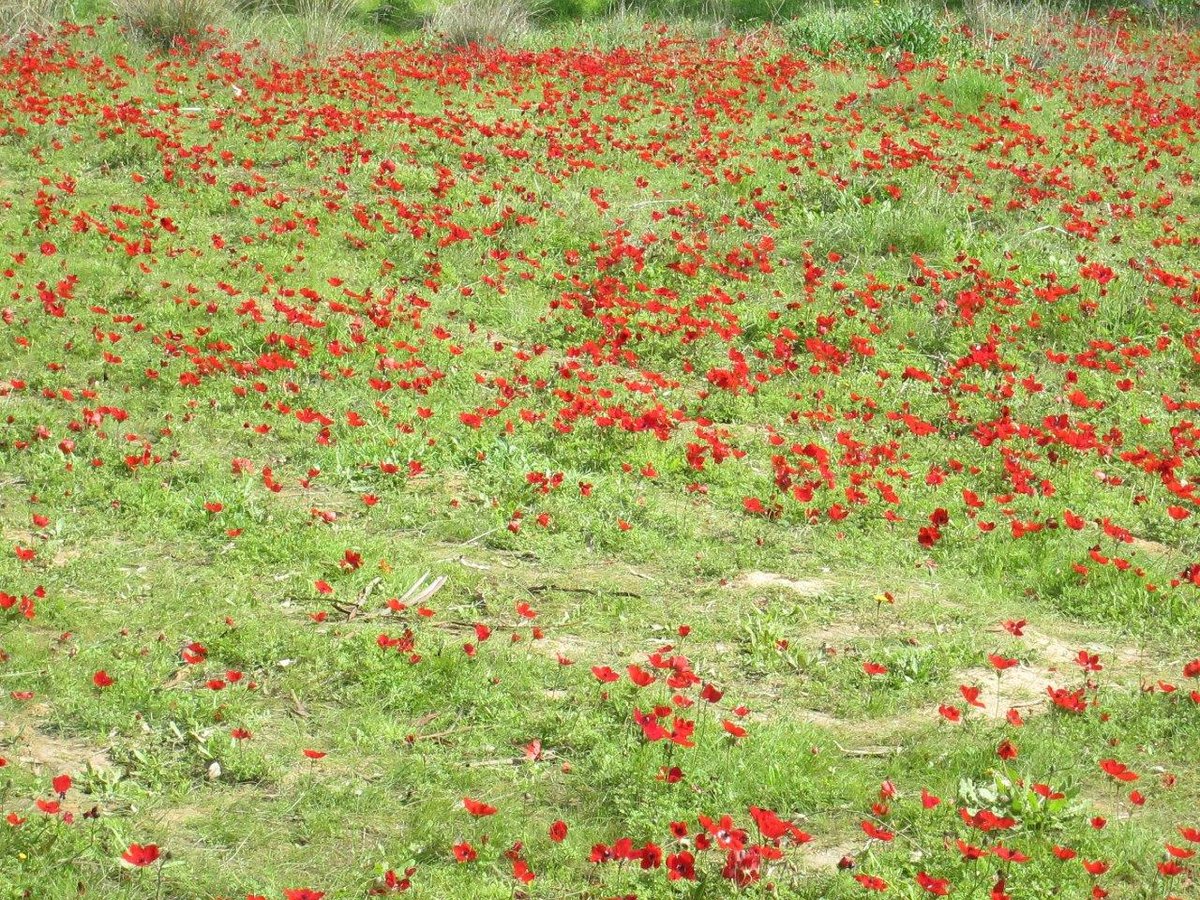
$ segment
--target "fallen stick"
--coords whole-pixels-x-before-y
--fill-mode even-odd
[[[846,748],[835,742],[835,746],[844,755],[852,757],[884,757],[897,754],[901,752],[903,748],[899,746],[876,746],[860,748]]]
[[[384,580],[377,576],[362,589],[353,604],[346,604],[335,601],[330,605],[346,616],[347,621],[353,620],[363,609],[372,592]]]
[[[298,716],[302,718],[308,718],[310,714],[304,704],[298,697],[294,690],[290,692],[290,694],[293,704],[293,712]]]
[[[641,594],[633,591],[566,587],[551,585],[532,585],[524,589],[530,593],[537,594],[555,591],[565,593],[583,594],[592,596],[607,595],[621,597],[642,598]]]

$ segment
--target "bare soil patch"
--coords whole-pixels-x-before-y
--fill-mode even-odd
[[[14,726],[10,724],[0,732],[0,740],[12,747],[11,754],[16,761],[29,766],[37,773],[45,773],[53,776],[61,774],[78,775],[90,770],[98,772],[109,771],[115,768],[105,748],[98,747],[80,739],[49,734],[36,728]]]

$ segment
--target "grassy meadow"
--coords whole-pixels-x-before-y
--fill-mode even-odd
[[[4,8],[0,85],[0,828],[0,898],[509,898],[1196,897],[1200,824],[1200,78],[1200,39],[1185,3],[1092,10],[978,1],[951,8],[906,4],[540,4],[216,6],[205,0],[135,0],[71,7],[32,1]]]

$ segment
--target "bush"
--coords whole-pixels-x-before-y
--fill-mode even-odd
[[[427,21],[426,30],[436,37],[454,46],[463,46],[493,42],[505,43],[527,33],[538,19],[545,15],[549,5],[543,0],[457,0],[449,4],[438,8]]]
[[[114,10],[126,27],[137,37],[161,49],[170,49],[181,41],[189,43],[221,20],[225,10],[223,0],[113,0]]]
[[[945,45],[944,37],[949,33],[942,28],[930,6],[916,3],[884,3],[880,5],[836,8],[831,7],[809,13],[784,25],[783,30],[789,45],[824,55],[844,50],[863,51],[881,48],[887,51],[909,52],[919,57],[928,58],[940,55]]]
[[[928,58],[936,56],[942,50],[944,33],[929,6],[912,4],[890,6],[886,5],[880,8],[880,14],[872,21],[876,29],[863,37],[867,46],[895,48],[903,52],[910,52],[919,57]]]

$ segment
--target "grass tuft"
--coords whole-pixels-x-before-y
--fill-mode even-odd
[[[352,43],[351,20],[357,8],[356,0],[295,0],[295,15],[287,20],[289,32],[294,41],[309,55],[319,57],[332,56],[347,49]]]
[[[531,31],[536,21],[546,13],[549,7],[543,0],[457,0],[439,8],[427,19],[426,30],[430,35],[453,46],[465,46],[489,43],[506,43]]]
[[[181,43],[190,43],[220,22],[226,11],[224,0],[113,0],[114,10],[129,32],[143,42],[167,51]]]

